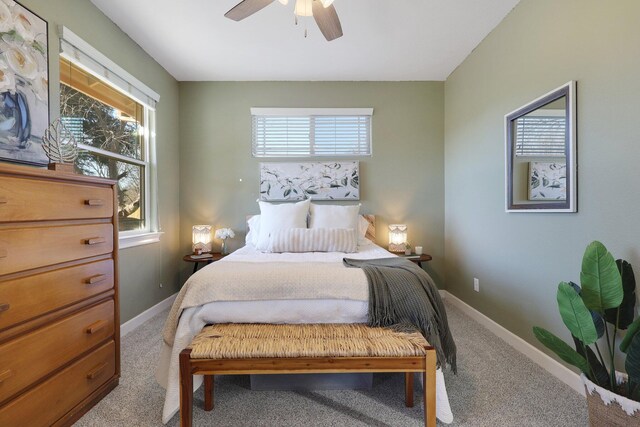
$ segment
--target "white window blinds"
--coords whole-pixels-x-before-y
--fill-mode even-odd
[[[563,115],[528,115],[518,118],[516,122],[516,137],[515,139],[517,156],[546,156],[561,157],[565,156],[566,134],[566,119],[563,111]]]
[[[373,108],[252,108],[252,152],[254,157],[303,157],[326,156],[356,156],[371,155],[371,121]]]
[[[94,48],[66,27],[62,26],[60,30],[60,55],[64,58],[80,67],[89,73],[108,83],[115,88],[142,104],[154,110],[155,106],[161,96],[155,92]]]

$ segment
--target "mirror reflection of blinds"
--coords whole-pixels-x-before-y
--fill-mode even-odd
[[[252,122],[253,144],[252,149],[254,157],[297,157],[371,155],[371,115],[342,115],[330,116],[326,115],[292,116],[252,115]]]
[[[516,124],[516,149],[515,151],[517,156],[557,156],[561,157],[565,156],[566,128],[566,120],[564,116],[525,116],[517,119]]]

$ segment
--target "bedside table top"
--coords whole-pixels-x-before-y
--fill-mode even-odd
[[[183,257],[183,260],[187,262],[210,262],[217,261],[223,258],[229,254],[223,254],[219,252],[210,252],[208,253],[203,253],[203,255],[206,254],[210,254],[211,256],[212,257],[198,258],[194,258],[195,254],[188,254]]]
[[[428,254],[424,254],[424,253],[420,255],[413,254],[408,257],[410,257],[412,256],[416,258],[408,258],[412,261],[417,262],[425,262],[430,261],[432,260],[432,256]]]

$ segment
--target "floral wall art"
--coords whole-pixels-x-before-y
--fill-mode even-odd
[[[566,200],[566,163],[554,162],[529,162],[529,200]]]
[[[348,162],[296,163],[260,163],[260,199],[267,201],[285,201],[302,200],[308,198],[315,200],[359,200],[359,162],[355,161]]]
[[[48,67],[47,22],[20,4],[12,0],[0,0],[0,159],[23,163],[42,165],[48,163],[41,140],[49,124],[48,91]]]

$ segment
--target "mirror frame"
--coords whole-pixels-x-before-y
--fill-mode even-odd
[[[505,170],[506,212],[577,212],[577,186],[576,107],[576,81],[572,81],[542,96],[505,116],[505,143],[506,147],[505,154]],[[566,182],[567,199],[561,202],[549,201],[530,203],[514,203],[513,196],[513,178],[514,124],[517,119],[565,96],[566,96],[566,126],[567,132],[565,136]]]

